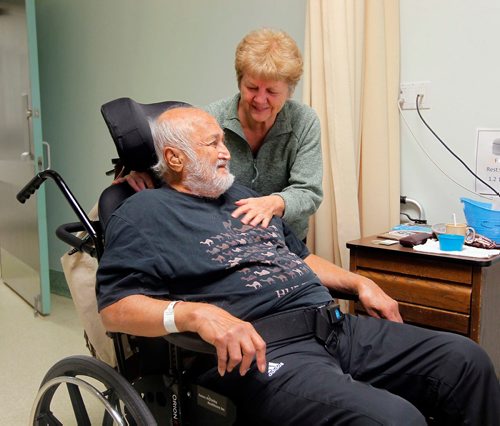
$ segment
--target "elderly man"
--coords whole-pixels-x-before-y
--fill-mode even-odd
[[[256,195],[250,190],[234,183],[229,168],[230,155],[224,144],[224,134],[214,118],[196,107],[166,110],[151,126],[159,161],[155,168],[166,183],[163,188],[143,191],[132,196],[113,214],[106,231],[106,249],[98,270],[98,302],[103,321],[108,330],[143,336],[156,336],[185,331],[195,332],[217,349],[218,366],[199,377],[203,383],[230,396],[258,424],[360,424],[425,425],[425,417],[432,417],[443,424],[499,425],[500,390],[491,362],[480,347],[465,337],[422,329],[403,324],[396,303],[371,280],[344,270],[310,253],[280,218],[273,218],[267,227],[257,226],[259,218],[240,221],[234,212],[236,200]],[[344,316],[332,302],[328,288],[356,294],[372,317]]]

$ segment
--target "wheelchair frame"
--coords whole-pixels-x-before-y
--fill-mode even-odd
[[[232,401],[226,397],[196,384],[192,371],[199,359],[210,362],[210,366],[216,366],[215,348],[193,333],[177,333],[158,338],[145,338],[117,333],[110,333],[113,340],[117,363],[116,370],[91,356],[77,356],[65,358],[54,365],[44,377],[31,414],[31,424],[53,426],[62,424],[53,413],[51,403],[56,390],[62,383],[66,385],[73,410],[78,425],[91,425],[90,419],[80,390],[84,390],[101,403],[103,410],[102,424],[145,425],[244,425],[252,419],[237,417],[236,408]],[[129,98],[120,98],[102,105],[101,111],[116,147],[120,160],[126,170],[145,171],[155,163],[155,154],[148,120],[157,116],[169,108],[189,105],[183,102],[171,101],[149,104],[140,104]],[[60,225],[56,231],[57,237],[78,251],[84,252],[99,260],[104,250],[104,228],[111,214],[123,200],[134,193],[127,183],[112,185],[104,190],[99,200],[99,221],[91,221],[59,174],[49,169],[39,173],[26,184],[17,195],[18,202],[24,203],[49,178],[54,180],[80,221]],[[354,295],[332,294],[333,297],[354,300]],[[87,233],[87,238],[80,238],[73,234],[83,231]],[[101,386],[93,386],[94,381],[100,382]],[[108,197],[111,202],[100,202]]]

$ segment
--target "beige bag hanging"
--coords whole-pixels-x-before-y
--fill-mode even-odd
[[[116,359],[113,341],[107,334],[97,310],[97,304],[95,288],[96,284],[96,274],[98,263],[96,259],[87,254],[78,251],[72,254],[65,253],[61,258],[61,262],[65,277],[78,315],[85,332],[85,337],[87,342],[87,346],[94,357],[103,361],[113,367],[116,367]],[[90,220],[97,220],[97,203],[92,209],[88,215]],[[77,236],[81,237],[86,233],[81,233]]]

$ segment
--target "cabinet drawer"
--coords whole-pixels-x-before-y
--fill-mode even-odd
[[[433,259],[417,259],[405,253],[392,252],[388,251],[381,254],[370,251],[356,250],[354,254],[356,269],[365,269],[367,268],[405,275],[422,276],[433,279],[444,281],[449,281],[459,283],[466,285],[472,285],[472,266],[464,264],[456,263],[451,264]]]
[[[417,305],[408,303],[400,302],[399,305],[400,312],[404,322],[416,325],[459,333],[468,336],[469,332],[470,316],[454,312]],[[359,302],[355,302],[355,312],[359,314],[367,314]]]
[[[423,305],[434,308],[457,312],[469,315],[471,307],[471,297],[472,287],[460,284],[455,284],[448,282],[442,282],[414,276],[408,276],[372,270],[373,269],[357,269],[358,273],[371,279],[381,287],[386,293],[399,302],[406,302],[418,305]]]

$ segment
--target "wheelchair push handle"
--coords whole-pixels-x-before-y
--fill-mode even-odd
[[[20,190],[16,196],[17,200],[21,203],[23,203],[33,195],[48,178],[53,179],[60,188],[64,195],[74,199],[72,196],[71,192],[62,178],[55,170],[47,169],[42,171],[37,174]]]
[[[16,195],[17,200],[21,203],[25,203],[28,198],[38,190],[44,181],[50,178],[56,183],[81,223],[84,229],[92,240],[97,251],[97,255],[99,258],[103,251],[102,242],[94,226],[60,175],[55,170],[47,169],[35,175]],[[63,241],[67,242],[64,238]]]
[[[20,190],[16,196],[17,200],[21,203],[24,204],[26,200],[30,198],[39,188],[47,177],[43,175],[44,171],[36,175]]]

